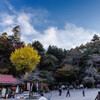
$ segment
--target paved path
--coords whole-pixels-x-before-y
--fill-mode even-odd
[[[65,89],[60,97],[58,91],[54,91],[52,92],[52,97],[51,100],[95,100],[95,98],[99,90],[100,91],[100,89],[96,89],[94,90],[94,89],[87,89],[85,94],[87,95],[84,97],[82,96],[82,90],[76,90],[74,91],[72,90],[70,91],[71,97],[66,97],[66,90]],[[51,95],[51,93],[48,93],[44,95],[48,98]],[[38,100],[38,99],[27,99],[27,100]],[[11,99],[5,99],[5,100],[11,100]],[[13,99],[13,100],[19,100],[19,99]],[[0,100],[4,100],[4,99],[0,99]],[[24,100],[22,99],[22,100]],[[20,99],[21,100],[21,99]],[[25,99],[26,100],[26,99]]]
[[[58,91],[52,92],[52,96],[51,100],[95,100],[96,94],[97,96],[98,91],[100,91],[100,89],[94,89],[96,90],[92,89],[87,89],[85,94],[87,95],[84,97],[82,95],[82,90],[78,90],[74,91],[72,90],[70,91],[71,97],[66,97],[66,91],[64,90],[61,96],[57,95],[59,94]],[[51,94],[47,94],[45,96],[47,97]]]

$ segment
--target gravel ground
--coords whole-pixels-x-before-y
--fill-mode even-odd
[[[60,97],[58,91],[54,91],[52,92],[52,96],[51,100],[95,100],[95,98],[98,93],[99,90],[100,92],[100,89],[88,89],[86,90],[85,91],[85,97],[83,97],[82,92],[82,90],[77,90],[73,91],[73,90],[70,91],[71,97],[66,97],[66,90],[63,91],[61,96]],[[44,95],[48,98],[50,96],[50,92],[49,94]]]
[[[63,91],[61,96],[59,96],[59,92],[57,91],[52,91],[52,95],[51,100],[95,100],[96,94],[97,96],[98,91],[100,91],[100,89],[88,89],[86,90],[85,91],[85,97],[83,97],[82,92],[82,90],[74,90],[76,91],[72,90],[70,91],[71,97],[66,97],[66,90]],[[44,95],[46,96],[44,97],[48,98],[51,94],[51,92],[50,92]],[[19,99],[22,100],[39,100],[37,99]],[[20,100],[18,99],[12,99],[15,100]],[[5,99],[7,100],[12,100],[10,99]],[[0,100],[4,100],[4,99],[0,99]]]

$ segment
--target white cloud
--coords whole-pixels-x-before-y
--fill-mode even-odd
[[[1,17],[1,23],[0,24],[4,26],[6,26],[14,24],[14,20],[15,16],[12,16],[5,13],[6,14],[2,14]]]
[[[78,27],[73,24],[66,24],[65,28],[63,29],[59,29],[56,27],[54,27],[52,26],[47,29],[42,32],[44,33],[42,33],[38,31],[34,28],[33,24],[31,24],[32,21],[35,22],[31,19],[33,19],[33,15],[31,13],[27,13],[23,12],[22,14],[21,12],[13,15],[5,14],[2,16],[4,18],[1,18],[1,23],[2,21],[1,25],[4,26],[3,29],[4,32],[8,32],[8,35],[11,35],[12,33],[11,31],[14,26],[19,25],[21,26],[22,34],[22,35],[21,39],[27,43],[31,42],[35,40],[39,40],[44,46],[46,48],[50,45],[54,45],[60,47],[60,48],[64,48],[68,49],[73,47],[78,46],[83,43],[85,43],[91,40],[94,34],[100,34],[96,32],[91,30],[87,30],[82,27]],[[7,17],[4,17],[5,16]]]
[[[4,27],[4,28],[3,32],[4,31],[9,29],[10,31],[10,27],[12,31],[12,27],[19,25],[20,26],[23,33],[27,35],[38,34],[38,31],[36,31],[31,23],[32,19],[30,14],[24,13],[20,13],[12,15],[10,15],[6,13],[7,14],[2,14],[1,18],[1,22],[0,25]]]
[[[94,34],[100,34],[94,31],[88,30],[87,30],[81,27],[78,27],[73,24],[66,24],[65,29],[62,30],[58,29],[56,28],[58,27],[50,27],[46,30],[44,32],[41,36],[41,34],[37,36],[37,39],[33,39],[33,41],[35,40],[39,40],[42,44],[43,42],[44,47],[47,48],[49,44],[50,45],[55,45],[61,48],[64,48],[69,49],[73,47],[78,46],[82,44],[86,44],[85,43],[90,41],[92,38]]]
[[[31,15],[29,14],[23,13],[19,15],[17,19],[18,24],[21,26],[23,33],[25,33],[27,35],[33,35],[31,34],[35,35],[33,34],[38,34],[38,30],[37,32],[32,25],[31,26],[30,22],[32,19],[31,20]]]
[[[11,30],[14,28],[12,27],[7,27],[9,28],[5,28],[3,32],[7,32],[8,35],[13,35],[13,32]]]
[[[19,12],[15,11],[13,6],[9,5],[9,9],[14,13],[12,15],[7,13],[0,14],[1,18],[0,16],[0,28],[1,26],[4,33],[5,31],[9,34],[7,35],[11,35],[12,33],[11,31],[14,26],[19,25],[20,25],[22,33],[21,38],[21,39],[27,43],[31,42],[35,40],[37,40],[41,42],[44,46],[46,48],[50,45],[55,45],[59,47],[69,49],[73,47],[78,46],[83,43],[85,43],[91,40],[94,34],[100,34],[94,31],[85,29],[82,27],[77,27],[76,25],[72,24],[66,24],[65,28],[63,29],[59,29],[56,27],[52,26],[43,31],[43,33],[40,32],[35,29],[34,27],[41,24],[43,22],[47,23],[50,22],[49,20],[45,19],[45,17],[47,13],[47,11],[43,10],[33,10],[33,12],[28,12],[23,11],[23,10]],[[30,10],[32,11],[32,9]]]

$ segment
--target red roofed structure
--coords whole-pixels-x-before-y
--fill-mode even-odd
[[[18,85],[20,89],[19,89],[18,93],[20,93],[22,88],[23,90],[24,88],[24,83],[15,78],[11,75],[4,75],[6,74],[2,75],[1,73],[0,78],[0,93],[2,94],[4,90],[5,92],[5,93],[3,97],[6,97],[6,92],[10,93],[9,94],[8,97],[14,96],[15,94],[15,92],[17,88]],[[10,90],[10,91],[9,92],[9,90]]]
[[[0,85],[18,85],[19,84],[20,85],[24,83],[20,81],[15,78],[11,75],[0,75]]]

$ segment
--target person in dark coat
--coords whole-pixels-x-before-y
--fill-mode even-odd
[[[62,92],[62,88],[60,86],[59,91],[59,96],[61,96]]]
[[[100,91],[99,91],[97,96],[96,96],[95,100],[100,100]]]
[[[83,87],[82,92],[84,98],[85,96],[85,89]]]
[[[67,87],[67,92],[66,97],[69,95],[70,98],[70,89],[68,88]]]

